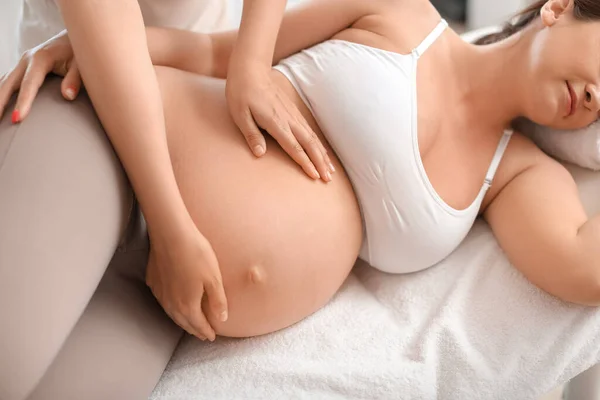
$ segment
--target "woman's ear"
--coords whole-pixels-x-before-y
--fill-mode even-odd
[[[541,9],[540,13],[542,21],[545,26],[550,27],[554,25],[557,21],[569,11],[573,8],[574,3],[572,2],[575,0],[548,0]]]

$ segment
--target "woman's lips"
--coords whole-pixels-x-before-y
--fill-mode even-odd
[[[569,96],[568,100],[567,112],[567,116],[570,116],[574,114],[577,108],[577,96],[572,87],[571,86],[567,80],[566,83],[568,90]]]

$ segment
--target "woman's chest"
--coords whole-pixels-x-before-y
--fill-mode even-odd
[[[368,182],[394,182],[422,190],[433,189],[445,203],[456,209],[464,209],[471,205],[481,192],[485,177],[502,132],[497,135],[476,134],[457,114],[459,106],[446,100],[448,73],[439,67],[435,52],[428,54],[427,60],[419,60],[411,54],[404,55],[374,47],[377,43],[368,44],[343,40],[332,40],[305,51],[282,63],[294,81],[296,88],[282,79],[282,85],[310,121],[314,120],[346,167],[357,176],[370,177]]]

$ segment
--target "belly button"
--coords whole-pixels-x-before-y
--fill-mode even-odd
[[[248,277],[251,283],[255,284],[259,284],[264,283],[265,279],[265,275],[263,270],[258,266],[254,266],[250,268],[248,273]]]

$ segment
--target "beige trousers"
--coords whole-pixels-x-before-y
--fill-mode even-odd
[[[124,172],[85,94],[71,104],[61,97],[58,78],[48,80],[41,90],[27,119],[18,125],[10,125],[10,110],[0,122],[0,400],[146,399],[158,381],[182,333],[163,312],[143,282],[148,252],[148,241],[143,219],[136,206]]]

